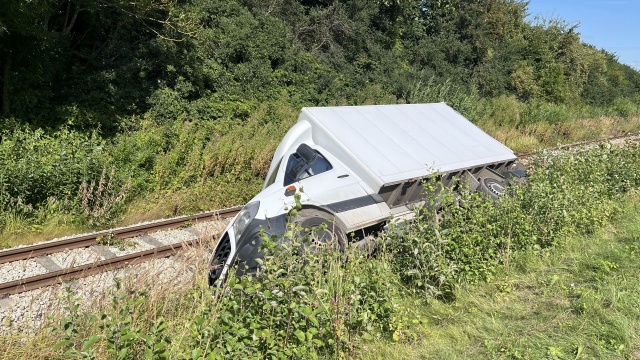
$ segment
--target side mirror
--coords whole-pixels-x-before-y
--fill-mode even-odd
[[[297,154],[301,156],[306,162],[309,165],[313,164],[316,160],[318,156],[317,152],[312,149],[311,147],[306,144],[302,143],[303,144],[300,144],[296,150]]]

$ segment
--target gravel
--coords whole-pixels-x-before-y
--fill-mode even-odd
[[[108,250],[119,256],[155,248],[143,239],[149,237],[167,245],[179,243],[190,240],[200,239],[204,247],[187,249],[169,258],[155,259],[116,270],[71,281],[66,283],[8,296],[0,299],[0,334],[14,333],[34,333],[44,325],[51,326],[51,316],[59,316],[66,312],[65,307],[69,305],[69,299],[77,299],[80,305],[80,311],[97,310],[108,306],[116,283],[115,278],[122,279],[123,287],[127,289],[143,289],[158,291],[162,294],[183,289],[192,285],[196,275],[204,273],[210,249],[230,219],[198,223],[188,228],[161,231],[140,237],[125,240],[133,246],[109,246]],[[48,271],[34,259],[30,259],[0,265],[0,282],[6,282],[46,273]],[[72,265],[77,266],[104,259],[98,253],[89,248],[68,250],[49,255],[49,259],[62,268]]]
[[[81,249],[67,250],[61,252],[48,255],[48,257],[56,263],[59,267],[64,268],[79,266],[98,261],[103,259],[99,254],[92,250],[88,248],[79,248]]]
[[[27,260],[22,260],[4,264],[0,265],[0,282],[4,283],[22,279],[47,273],[48,272],[46,268],[33,259]]]
[[[149,250],[155,247],[143,241],[138,237],[136,238],[125,239],[120,243],[123,245],[114,246],[110,246],[109,249],[112,252],[117,256],[121,256],[143,251]],[[157,233],[162,233],[161,231]]]
[[[175,229],[167,231],[160,232],[153,234],[152,238],[160,243],[164,246],[183,242],[197,237],[197,232],[196,235],[184,229]]]

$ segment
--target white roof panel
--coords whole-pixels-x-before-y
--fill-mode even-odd
[[[389,184],[408,179],[423,177],[437,171],[445,172],[502,161],[511,160],[517,158],[511,150],[484,132],[460,114],[444,103],[429,104],[383,105],[361,106],[317,107],[303,109],[301,119],[305,118],[316,128],[325,132],[345,151],[351,154],[372,175],[376,176],[378,185]],[[333,144],[318,144],[324,147],[329,147]]]

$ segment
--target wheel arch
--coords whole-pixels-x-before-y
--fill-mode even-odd
[[[309,204],[305,204],[298,210],[297,217],[306,214],[312,216],[323,218],[335,222],[339,227],[341,229],[346,232],[348,228],[346,225],[338,215],[326,207],[319,205]],[[289,214],[292,212],[290,210]]]

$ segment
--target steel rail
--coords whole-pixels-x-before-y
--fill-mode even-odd
[[[235,207],[205,212],[198,214],[185,216],[117,229],[111,230],[106,230],[90,234],[39,244],[5,250],[0,252],[0,264],[21,260],[25,260],[40,256],[71,249],[83,248],[99,244],[99,238],[107,236],[119,239],[124,239],[147,234],[151,232],[167,229],[175,228],[199,222],[215,220],[219,218],[228,218],[236,215],[242,207],[240,205]]]
[[[167,257],[173,255],[182,248],[193,245],[198,240],[191,240],[183,242],[134,253],[79,266],[60,270],[22,279],[0,284],[0,297],[15,294],[62,283],[71,280],[98,274],[104,272],[118,269],[129,265],[133,265],[156,258]]]

